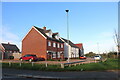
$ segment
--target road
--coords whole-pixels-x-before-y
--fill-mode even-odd
[[[100,72],[94,71],[84,71],[80,72],[82,71],[76,72],[55,72],[39,71],[27,70],[23,70],[13,69],[3,68],[2,71],[2,75],[3,79],[1,80],[116,80],[120,80],[120,78],[118,79],[118,75],[119,76],[120,76],[120,73],[119,75],[118,74],[120,71],[100,71],[102,72],[98,71]]]

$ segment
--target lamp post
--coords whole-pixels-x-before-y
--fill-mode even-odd
[[[67,14],[67,37],[68,49],[68,64],[69,62],[69,27],[68,18],[68,14],[69,10],[65,10]]]

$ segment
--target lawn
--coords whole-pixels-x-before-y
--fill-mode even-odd
[[[108,60],[104,62],[94,63],[82,64],[74,66],[68,67],[69,66],[65,66],[65,68],[60,68],[62,67],[58,64],[54,65],[48,65],[47,68],[45,64],[34,64],[33,67],[31,63],[22,63],[20,67],[20,63],[12,63],[9,67],[9,63],[2,63],[2,67],[5,68],[11,68],[22,69],[33,70],[48,71],[96,71],[111,70],[118,70],[119,69],[120,71],[120,68],[118,64],[119,61],[120,63],[120,60],[116,59],[108,59]]]

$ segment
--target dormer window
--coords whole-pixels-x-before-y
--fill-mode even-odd
[[[59,35],[58,34],[54,37],[57,39],[59,39]]]
[[[48,37],[52,37],[52,33],[53,34],[51,30],[46,30],[46,34]]]
[[[59,33],[54,33],[53,32],[52,37],[59,40]]]

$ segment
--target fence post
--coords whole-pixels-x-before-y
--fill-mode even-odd
[[[34,66],[34,62],[32,62],[32,68]]]
[[[96,64],[96,59],[95,62]]]
[[[71,64],[67,64],[69,65],[70,68],[71,66]]]
[[[9,60],[9,67],[11,67],[11,62]]]
[[[20,63],[20,68],[21,66],[21,61]]]
[[[64,68],[64,64],[62,62],[61,64],[61,68]]]
[[[47,68],[48,66],[47,61],[45,65]]]

